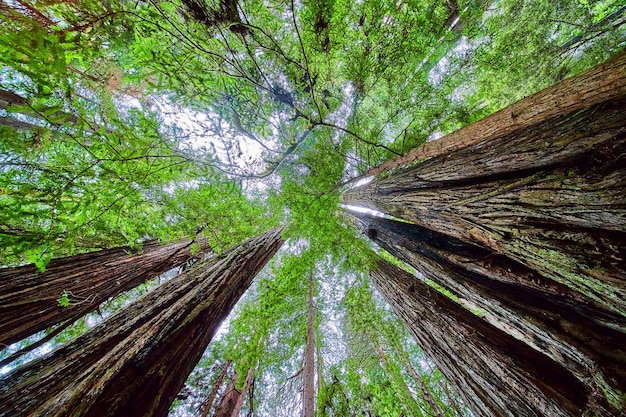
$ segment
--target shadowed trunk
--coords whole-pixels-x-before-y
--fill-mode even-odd
[[[315,344],[314,340],[315,330],[315,310],[313,298],[314,286],[312,271],[309,276],[308,289],[307,333],[307,336],[303,367],[303,406],[302,417],[314,417],[315,409],[315,367],[314,348]]]
[[[543,276],[563,285],[626,317],[626,174],[626,94],[574,113],[561,114],[512,134],[507,134],[430,160],[359,188],[348,190],[343,197],[345,203],[369,207],[458,239],[500,253],[525,265]],[[615,80],[615,90],[626,89],[626,70],[619,74],[609,73],[605,77]]]
[[[520,263],[482,248],[440,234],[416,225],[355,213],[357,226],[381,247],[413,267],[425,277],[447,289],[469,308],[483,310],[485,320],[554,360],[570,371],[596,395],[602,406],[610,409],[608,402],[618,409],[622,407],[622,397],[626,389],[626,353],[623,348],[626,344],[626,320],[619,315],[603,308],[592,300],[544,277]]]
[[[235,388],[235,382],[237,378],[237,374],[235,374],[228,384],[224,393],[220,399],[215,413],[213,417],[231,417],[236,404],[241,396],[241,392]]]
[[[8,345],[32,335],[53,325],[65,322],[69,325],[75,320],[96,309],[103,302],[191,259],[198,258],[199,254],[194,256],[190,250],[191,242],[185,240],[164,246],[154,242],[144,243],[141,253],[130,254],[131,250],[127,246],[93,252],[52,260],[42,274],[34,264],[13,268],[0,268],[0,344]],[[60,306],[58,300],[66,292],[69,306]],[[209,249],[204,245],[203,250]]]
[[[43,357],[16,369],[0,379],[0,416],[72,416],[93,417],[122,416],[166,416],[171,403],[207,347],[220,324],[226,317],[257,274],[283,243],[280,228],[256,237],[218,256],[197,263],[189,270],[148,293],[75,340]]]
[[[245,398],[251,385],[254,375],[253,368],[249,368],[242,390],[234,406],[230,417],[238,417]]]
[[[221,387],[224,379],[232,362],[233,361],[229,360],[223,365],[222,371],[218,377],[212,388],[211,392],[207,398],[206,402],[202,406],[202,412],[201,417],[207,417],[209,413],[218,392],[220,387]]]
[[[477,416],[575,416],[580,417],[584,411],[590,394],[581,383],[557,363],[488,323],[410,274],[381,259],[377,268],[369,272],[374,284],[400,317],[426,354],[430,356],[449,381],[454,385]],[[612,414],[596,414],[608,416]]]

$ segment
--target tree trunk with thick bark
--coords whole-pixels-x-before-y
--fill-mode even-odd
[[[459,149],[522,131],[536,124],[548,121],[555,117],[566,114],[574,114],[580,110],[626,95],[626,52],[622,52],[603,64],[602,64],[536,93],[474,123],[436,140],[431,141],[381,165],[369,170],[348,182],[350,183],[432,157],[448,154]]]
[[[311,272],[309,276],[308,295],[307,328],[307,337],[303,365],[303,406],[302,417],[314,417],[315,413],[315,360],[314,356],[315,352],[315,344],[314,340],[315,334],[315,309],[313,296],[314,288],[313,274]]]
[[[163,246],[155,242],[144,243],[141,253],[132,254],[128,247],[120,247],[51,260],[42,274],[34,264],[13,268],[0,268],[0,347],[16,342],[56,324],[65,322],[68,326],[75,320],[96,309],[103,302],[189,260],[199,257],[208,247],[204,245],[201,252],[195,255],[191,253],[191,241],[183,240],[172,244]],[[58,301],[65,292],[69,305],[61,306]]]
[[[218,256],[198,262],[192,268],[148,293],[75,340],[43,357],[14,370],[0,379],[0,416],[13,416],[20,415],[57,417],[66,416],[98,417],[117,416],[166,416],[171,403],[205,350],[219,326],[251,283],[254,277],[283,244],[280,228],[256,237]]]
[[[560,112],[541,122],[432,159],[359,188],[348,190],[344,195],[344,203],[369,207],[463,241],[495,251],[523,264],[547,278],[563,285],[626,317],[626,70],[621,69],[619,73],[599,71],[621,95],[610,94],[610,99],[578,111],[565,113]],[[578,97],[577,91],[550,89],[553,106],[559,110],[560,100]]]
[[[380,259],[377,267],[371,271],[370,275],[375,285],[403,321],[427,355],[431,357],[442,372],[463,397],[466,403],[477,416],[561,416],[580,417],[587,408],[587,402],[591,396],[584,385],[559,364],[498,329],[415,277],[384,260]],[[612,414],[595,414],[608,417]]]
[[[420,274],[448,290],[469,308],[483,311],[485,320],[557,362],[572,373],[596,395],[599,409],[619,409],[623,407],[623,396],[626,391],[626,333],[626,319],[563,285],[553,282],[520,263],[486,249],[438,233],[416,225],[355,213],[357,226],[380,246],[401,260],[414,267]]]

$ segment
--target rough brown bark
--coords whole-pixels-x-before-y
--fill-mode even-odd
[[[235,388],[235,382],[237,378],[237,374],[235,374],[227,386],[226,390],[220,399],[215,413],[213,417],[231,417],[234,409],[237,402],[241,396],[241,392]]]
[[[232,362],[233,361],[229,360],[225,362],[225,363],[219,376],[212,388],[211,392],[202,406],[202,410],[201,417],[207,417],[209,413],[220,387],[221,387],[224,379]]]
[[[313,274],[310,272],[308,284],[308,300],[307,323],[307,337],[303,365],[303,406],[302,417],[314,417],[315,411],[315,368],[314,347],[315,323],[314,318],[315,310],[313,296],[314,287]]]
[[[432,159],[388,177],[344,193],[344,203],[369,207],[473,244],[487,248],[516,260],[546,277],[581,293],[607,308],[626,316],[626,185],[626,94],[574,113],[562,114],[513,134],[509,134]],[[605,77],[615,80],[616,75],[610,72]],[[625,78],[623,69],[620,80]]]
[[[626,353],[623,348],[626,344],[626,320],[621,316],[603,308],[592,300],[544,277],[520,263],[479,247],[440,234],[419,226],[356,213],[356,223],[372,240],[401,260],[412,266],[425,277],[449,290],[468,307],[484,311],[484,318],[495,326],[549,357],[571,372],[596,395],[595,408],[615,411],[623,406],[623,394],[626,390]]]
[[[172,244],[163,246],[154,241],[145,243],[140,253],[132,254],[128,247],[121,247],[82,254],[53,260],[48,264],[45,272],[41,273],[34,264],[11,268],[0,268],[0,345],[8,345],[34,334],[56,324],[73,321],[94,310],[103,302],[189,260],[199,257],[202,252],[195,255],[190,252],[191,241],[183,240]],[[58,300],[63,292],[67,293],[70,303],[67,307],[59,306]],[[204,245],[203,250],[209,249]]]
[[[121,416],[165,416],[177,393],[210,342],[219,325],[249,286],[253,278],[269,260],[283,243],[280,236],[282,229],[276,229],[252,239],[218,256],[196,263],[192,268],[148,293],[75,340],[43,357],[16,369],[0,379],[0,416],[71,416],[94,417]]]
[[[378,268],[371,271],[370,275],[375,285],[406,325],[426,354],[430,356],[449,381],[455,386],[475,415],[486,416],[582,416],[589,394],[581,383],[557,363],[496,328],[410,274],[381,259],[378,263]]]
[[[626,52],[622,52],[603,64],[570,78],[521,100],[479,121],[436,140],[427,143],[410,151],[404,155],[388,161],[351,180],[352,182],[418,161],[422,159],[447,154],[467,146],[489,141],[499,137],[521,131],[535,124],[547,121],[562,114],[573,113],[591,106],[626,95]]]
[[[243,387],[230,415],[230,417],[238,417],[244,400],[247,394],[249,389],[252,382],[254,373],[252,367],[248,371]]]

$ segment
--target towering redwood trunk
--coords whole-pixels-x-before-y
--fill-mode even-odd
[[[626,52],[622,52],[603,64],[595,67],[521,100],[479,121],[436,140],[431,141],[410,151],[404,155],[388,161],[364,173],[350,182],[363,178],[376,175],[423,159],[443,155],[473,145],[524,130],[538,123],[547,121],[560,115],[576,112],[594,105],[626,95]]]
[[[202,406],[202,412],[201,417],[207,417],[209,413],[220,387],[221,387],[224,379],[232,362],[233,361],[229,360],[223,365],[222,371],[218,377],[212,388],[211,392]]]
[[[197,258],[200,254],[192,255],[190,250],[191,244],[187,239],[163,247],[155,242],[144,243],[142,253],[132,254],[127,246],[82,254],[53,260],[48,264],[45,272],[41,273],[34,264],[13,268],[0,269],[0,346],[11,344],[56,324],[64,322],[68,325],[78,318],[94,310],[103,302],[193,258]],[[65,307],[59,305],[58,300],[65,291],[70,304]]]
[[[522,263],[545,277],[570,288],[626,317],[626,150],[626,69],[616,70],[613,61],[612,71],[601,71],[605,66],[591,72],[612,82],[603,91],[610,99],[579,111],[563,113],[561,103],[578,97],[585,92],[561,89],[572,85],[563,83],[541,93],[546,101],[551,96],[556,114],[534,125],[525,124],[524,129],[492,138],[446,155],[433,158],[413,167],[345,193],[344,203],[369,207],[466,242],[490,249]],[[514,112],[517,104],[502,111]],[[606,93],[610,86],[614,91]]]
[[[308,293],[307,329],[307,336],[303,367],[303,406],[302,417],[314,417],[315,413],[315,369],[314,354],[315,350],[314,345],[315,323],[314,316],[315,310],[313,297],[314,287],[313,275],[311,271],[309,276]]]
[[[189,270],[148,293],[78,338],[45,356],[14,370],[0,380],[0,416],[74,416],[93,417],[120,416],[165,416],[177,393],[208,345],[219,325],[249,286],[253,278],[269,260],[283,243],[280,236],[282,229],[276,229],[252,239],[218,256],[198,262]]]
[[[586,403],[591,395],[579,381],[560,365],[480,318],[410,274],[381,259],[377,269],[371,270],[370,275],[375,285],[406,325],[426,354],[430,356],[450,382],[454,384],[476,416],[574,416],[581,417],[586,407]]]
[[[626,334],[616,329],[626,329],[626,319],[565,286],[549,280],[520,263],[482,248],[440,234],[419,226],[356,213],[358,226],[375,242],[392,254],[415,268],[424,276],[450,291],[468,307],[485,311],[485,320],[554,360],[567,369],[588,387],[588,391],[596,393],[599,408],[621,408],[626,385]]]

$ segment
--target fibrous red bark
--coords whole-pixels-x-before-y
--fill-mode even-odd
[[[563,285],[626,317],[626,161],[626,71],[617,72],[613,64],[608,72],[596,70],[594,80],[601,74],[613,82],[613,90],[607,100],[575,112],[560,113],[559,99],[577,97],[576,91],[551,89],[553,102],[559,113],[539,123],[432,159],[361,187],[346,191],[343,198],[345,203],[368,207],[411,222],[442,234],[497,252],[525,265],[543,276]]]
[[[185,239],[169,245],[161,245],[156,242],[145,242],[140,253],[134,253],[126,246],[55,259],[48,264],[45,272],[41,273],[34,264],[13,268],[0,268],[0,346],[16,342],[56,324],[66,322],[70,324],[75,320],[96,309],[103,302],[113,297],[190,260],[199,258],[208,248],[205,244],[199,253],[191,254],[191,242]],[[70,305],[60,306],[58,300],[64,292],[67,296]]]
[[[626,95],[626,52],[622,52],[603,64],[595,67],[521,100],[479,121],[443,137],[429,142],[381,165],[369,170],[351,181],[375,175],[416,162],[422,159],[443,155],[476,144],[520,131],[539,123],[547,121],[558,115],[571,113]]]
[[[622,393],[626,390],[626,354],[622,348],[626,343],[626,334],[619,330],[626,328],[626,319],[581,294],[548,279],[520,263],[486,249],[455,239],[416,225],[355,213],[357,226],[381,247],[413,267],[423,276],[448,290],[470,308],[482,311],[484,318],[498,328],[552,359],[568,370],[595,395],[589,404],[600,413],[621,409]]]
[[[386,261],[379,259],[378,267],[369,272],[372,280],[379,291],[400,317],[425,353],[430,356],[449,381],[455,386],[475,415],[486,416],[581,416],[586,408],[586,402],[590,395],[583,384],[557,363],[483,320],[420,280]]]
[[[282,245],[281,229],[276,229],[252,239],[218,256],[198,262],[192,268],[148,293],[72,342],[34,361],[14,370],[0,379],[0,416],[71,416],[94,417],[119,416],[165,416],[176,395],[211,340],[219,325],[249,286],[254,277]]]

